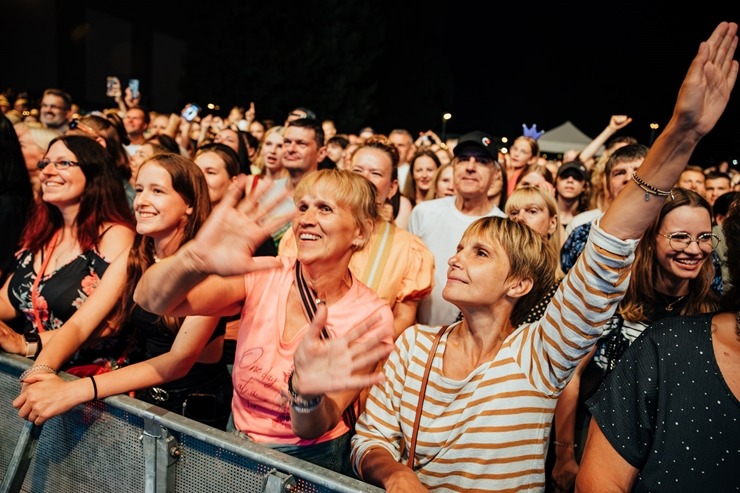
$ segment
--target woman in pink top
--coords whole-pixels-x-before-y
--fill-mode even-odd
[[[358,174],[339,170],[323,170],[305,176],[295,189],[294,200],[298,210],[291,226],[298,243],[297,257],[251,257],[254,250],[286,217],[267,219],[270,205],[257,202],[270,180],[261,180],[256,191],[236,204],[243,194],[246,180],[240,176],[196,237],[173,256],[148,269],[135,292],[135,300],[148,310],[162,315],[179,316],[200,314],[227,316],[239,313],[241,321],[233,370],[234,393],[232,407],[235,430],[240,436],[333,470],[349,474],[349,441],[352,429],[343,415],[349,409],[357,411],[355,403],[360,387],[378,380],[371,376],[374,365],[362,363],[372,351],[355,351],[360,359],[344,374],[357,376],[358,388],[316,395],[302,395],[300,373],[307,366],[294,365],[294,354],[307,335],[317,335],[319,326],[330,341],[307,340],[321,348],[360,336],[355,348],[364,346],[363,341],[378,341],[390,351],[393,335],[393,315],[387,303],[355,278],[348,266],[354,251],[363,248],[371,236],[377,215],[375,188]],[[353,353],[345,347],[336,354]],[[302,360],[310,366],[312,357]]]

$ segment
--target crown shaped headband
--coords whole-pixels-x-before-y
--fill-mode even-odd
[[[522,124],[523,131],[523,135],[537,140],[546,132],[544,131],[545,130],[537,132],[537,125],[533,124],[531,128],[527,128],[526,124]]]

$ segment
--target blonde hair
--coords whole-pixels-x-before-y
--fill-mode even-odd
[[[266,130],[260,142],[254,162],[251,168],[257,168],[258,173],[254,173],[254,169],[252,174],[264,174],[265,167],[264,166],[264,161],[262,153],[262,149],[266,140],[269,135],[277,133],[281,136],[284,136],[286,127],[278,125],[273,126]]]
[[[549,234],[546,238],[558,252],[561,248],[564,240],[563,236],[564,232],[560,222],[558,205],[556,200],[552,194],[538,187],[525,186],[515,190],[509,197],[505,205],[505,211],[507,215],[514,209],[522,209],[533,204],[547,211],[550,217],[554,217],[556,221],[556,227],[553,233]]]
[[[355,245],[356,250],[361,250],[368,242],[372,234],[375,222],[378,218],[375,186],[359,174],[347,170],[331,169],[325,169],[309,173],[303,177],[296,187],[293,195],[296,202],[309,193],[327,192],[336,200],[339,205],[349,208],[356,224],[362,232],[362,243]]]
[[[557,266],[557,254],[552,245],[530,227],[507,218],[495,217],[485,217],[477,220],[470,225],[463,234],[463,241],[474,238],[484,238],[501,247],[509,259],[510,269],[507,279],[528,279],[532,281],[532,289],[517,301],[510,315],[510,322],[515,326],[521,324],[534,306],[544,298],[555,282],[555,274]]]
[[[47,151],[51,141],[63,134],[55,129],[44,127],[39,124],[37,125],[24,122],[19,122],[14,125],[15,129],[22,128],[27,129],[33,140],[36,145],[45,152]]]

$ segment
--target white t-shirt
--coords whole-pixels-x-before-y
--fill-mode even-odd
[[[435,259],[434,287],[431,293],[420,301],[417,313],[417,319],[419,323],[430,325],[441,325],[453,323],[459,314],[459,309],[442,298],[442,292],[446,284],[447,274],[447,262],[455,253],[464,232],[468,226],[481,217],[492,216],[506,217],[505,213],[495,206],[485,216],[475,216],[463,214],[455,206],[456,197],[452,196],[421,202],[414,207],[411,214],[408,230],[413,234],[418,235],[433,254]]]

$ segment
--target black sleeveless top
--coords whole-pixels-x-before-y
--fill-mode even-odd
[[[142,361],[164,354],[170,350],[175,339],[177,333],[166,326],[159,315],[149,312],[136,305],[133,309],[129,323],[134,331],[134,345],[129,355],[131,364]],[[222,360],[216,363],[196,363],[187,375],[178,380],[158,386],[167,390],[186,389],[194,387],[198,387],[213,381],[215,377],[222,374],[229,375],[225,362]],[[209,341],[210,342],[225,334],[226,320],[221,317]]]

